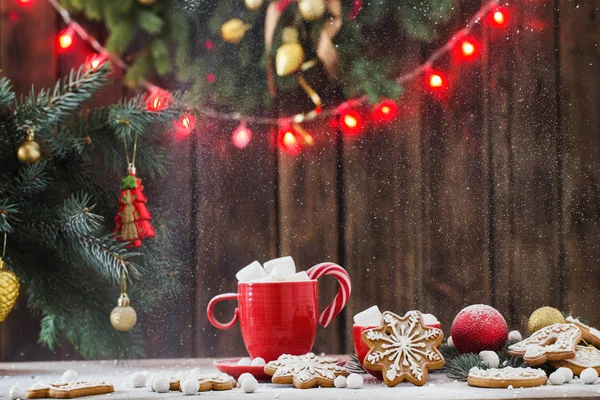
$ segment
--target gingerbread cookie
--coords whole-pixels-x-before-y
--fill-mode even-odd
[[[300,356],[284,355],[280,356],[277,360],[267,363],[264,368],[264,372],[272,377],[272,382],[276,384],[293,384],[296,388],[303,389],[318,387],[333,387],[335,378],[340,375],[345,376],[349,375],[348,370],[344,367],[338,365],[338,359],[329,357],[317,357],[314,353],[310,353]]]
[[[576,351],[576,356],[571,359],[555,361],[551,361],[550,363],[554,368],[565,367],[570,369],[576,375],[580,375],[586,368],[594,368],[600,375],[600,350],[593,347],[577,346]]]
[[[427,327],[424,322],[422,314],[418,311],[409,311],[403,318],[391,312],[387,311],[382,314],[382,326],[364,331],[361,338],[370,349],[363,362],[364,366],[369,370],[382,371],[385,384],[389,386],[395,386],[401,382],[406,380],[418,386],[422,386],[427,382],[428,370],[438,369],[444,366],[445,360],[437,348],[443,339],[443,332],[439,329]]]
[[[600,347],[600,331],[597,329],[590,326],[571,316],[566,318],[566,321],[572,323],[578,327],[582,332],[582,339],[588,343],[596,347],[596,348]]]
[[[229,375],[225,374],[201,374],[196,377],[199,382],[199,392],[214,391],[218,391],[231,390],[237,386],[237,382],[234,378]],[[176,378],[172,378],[170,381],[170,390],[175,390],[182,391],[180,384],[180,380]],[[192,378],[189,375],[188,378]]]
[[[522,388],[540,386],[544,385],[547,380],[546,374],[542,369],[524,368],[519,368],[507,367],[499,369],[494,368],[490,369],[481,369],[474,367],[469,372],[467,380],[468,384],[472,386],[487,388],[507,388],[511,386],[515,388]]]
[[[574,324],[566,324],[557,323],[543,328],[534,333],[528,338],[510,346],[509,347],[509,354],[516,357],[522,357],[526,364],[533,366],[542,364],[550,360],[561,360],[575,358],[575,348],[581,339],[582,333],[580,329]]]
[[[114,392],[114,387],[111,385],[104,382],[74,382],[66,384],[38,384],[28,389],[26,397],[29,399],[36,398],[70,399],[87,396],[91,396],[110,393]]]
[[[49,398],[49,389],[54,386],[57,387],[65,384],[38,383],[27,389],[26,398],[31,399],[45,398]]]

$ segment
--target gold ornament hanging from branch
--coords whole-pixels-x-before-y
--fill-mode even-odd
[[[298,8],[300,13],[304,20],[311,22],[320,19],[324,15],[326,8],[324,0],[300,0],[298,4]]]
[[[0,322],[3,322],[11,311],[16,303],[19,293],[20,284],[16,274],[6,268],[6,265],[3,259],[5,256],[6,248],[7,234],[5,231],[4,236],[2,255],[0,258]]]
[[[282,34],[284,43],[277,50],[275,63],[276,65],[276,71],[279,76],[286,76],[291,75],[299,71],[304,61],[304,52],[298,40],[298,32],[295,28],[289,27],[285,27]]]
[[[31,164],[35,163],[40,160],[41,154],[41,149],[39,144],[35,141],[35,137],[33,129],[29,129],[26,136],[25,141],[20,145],[18,149],[17,156],[20,162],[26,164]]]
[[[123,268],[121,279],[121,294],[118,300],[117,305],[112,311],[110,315],[110,320],[113,327],[117,330],[125,332],[130,331],[135,325],[137,321],[137,313],[130,305],[130,300],[126,292],[127,274]]]
[[[248,10],[254,11],[260,9],[262,6],[264,2],[264,0],[245,0],[245,6],[246,6]]]
[[[252,27],[244,23],[241,19],[235,18],[224,23],[221,28],[221,35],[224,41],[228,43],[235,44],[239,43],[244,37],[246,32]]]
[[[562,313],[557,309],[549,306],[545,306],[538,309],[533,312],[530,316],[528,322],[528,327],[530,334],[532,334],[537,331],[543,328],[554,324],[555,323],[566,323],[565,319]]]

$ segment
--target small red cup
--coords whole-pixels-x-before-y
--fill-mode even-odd
[[[313,346],[319,321],[318,306],[318,281],[314,279],[308,281],[284,282],[238,283],[238,293],[223,294],[215,297],[209,302],[207,309],[208,318],[212,325],[219,329],[231,329],[239,319],[243,341],[249,354],[253,358],[261,357],[267,361],[275,360],[283,354],[300,355],[310,352]],[[217,303],[226,300],[236,300],[238,305],[230,322],[222,324],[214,316],[214,308]],[[325,271],[324,275],[330,274],[347,287],[343,299],[339,299],[342,287],[333,302],[342,307],[347,300],[350,279],[346,271],[336,265],[332,272]],[[342,309],[328,307],[323,314],[330,320]],[[324,323],[322,314],[320,323],[325,326],[329,323]],[[318,276],[308,273],[312,277]]]
[[[363,332],[369,329],[377,328],[377,326],[366,326],[354,325],[353,329],[354,349],[358,359],[361,364],[367,372],[375,377],[379,380],[383,380],[382,371],[378,371],[367,369],[369,368],[364,367],[364,360],[370,349],[364,342],[362,339]],[[442,327],[439,321],[438,322],[426,325],[426,326],[439,329]]]

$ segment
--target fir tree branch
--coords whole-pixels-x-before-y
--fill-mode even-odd
[[[12,85],[10,81],[6,78],[0,78],[0,109],[7,108],[11,106],[15,99],[15,95],[12,89]]]
[[[103,217],[91,212],[96,205],[90,205],[91,199],[89,194],[76,194],[65,200],[61,209],[58,214],[60,224],[62,232],[72,239],[77,239],[83,236],[93,235],[99,231],[102,226]]]
[[[13,228],[16,223],[18,223],[19,219],[17,216],[19,214],[19,210],[17,205],[9,203],[8,199],[2,199],[0,202],[0,232],[5,232],[9,233],[13,232]]]
[[[51,181],[47,173],[47,164],[42,161],[24,166],[19,170],[18,175],[15,181],[16,185],[16,189],[21,194],[28,197],[35,196],[41,193],[47,189],[50,182]]]

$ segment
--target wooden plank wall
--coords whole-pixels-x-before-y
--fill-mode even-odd
[[[177,246],[188,251],[181,278],[185,286],[180,301],[145,317],[148,357],[232,356],[244,353],[239,327],[227,332],[215,330],[205,318],[206,303],[216,294],[236,291],[234,272],[254,259],[262,261],[281,255],[292,255],[303,270],[324,259],[342,263],[352,276],[354,290],[346,311],[327,329],[319,328],[315,351],[352,352],[351,334],[352,315],[373,304],[400,313],[415,308],[438,315],[447,334],[454,315],[466,305],[481,302],[496,306],[507,318],[512,329],[524,329],[528,315],[538,306],[551,305],[579,315],[598,326],[600,322],[597,305],[600,300],[600,140],[600,55],[596,47],[600,39],[600,11],[596,0],[561,0],[521,2],[513,0],[508,29],[485,27],[474,33],[483,42],[481,58],[469,64],[455,62],[451,56],[440,62],[453,86],[445,97],[433,96],[425,91],[421,79],[410,83],[401,99],[399,120],[389,126],[368,128],[360,137],[344,137],[326,122],[306,126],[315,135],[316,147],[294,158],[273,149],[274,132],[253,125],[254,140],[246,150],[235,150],[228,139],[236,125],[202,121],[194,136],[173,140],[179,162],[167,179],[151,183],[158,203],[177,210],[173,217],[183,221]],[[51,83],[64,67],[54,70],[20,69],[18,76],[9,66],[36,64],[32,54],[16,55],[10,38],[17,35],[6,4],[2,3],[0,66],[21,82]],[[440,31],[438,42],[425,45],[406,39],[393,48],[405,55],[399,73],[419,64],[464,23],[483,3],[479,0],[461,0],[450,24]],[[19,330],[35,328],[20,309],[0,327],[3,360],[25,359],[12,349]],[[321,286],[321,308],[333,297],[335,283],[325,278]],[[52,34],[27,29],[31,44],[40,43]],[[233,304],[224,304],[216,310],[222,320],[232,316]],[[38,53],[57,66],[56,55],[40,44]],[[32,8],[25,12],[48,16],[46,9]]]

